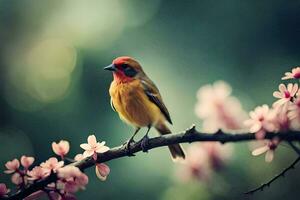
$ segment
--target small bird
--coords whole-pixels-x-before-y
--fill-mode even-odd
[[[172,124],[171,118],[158,89],[155,85],[145,73],[139,63],[131,57],[123,56],[113,60],[112,64],[104,68],[106,70],[113,71],[113,80],[110,86],[109,92],[111,97],[111,103],[112,109],[118,113],[120,118],[128,124],[136,128],[132,137],[126,143],[128,149],[130,152],[130,143],[133,141],[134,137],[142,127],[147,127],[147,133],[142,139],[142,145],[143,151],[147,151],[148,134],[151,127],[155,127],[158,132],[163,135],[172,133],[165,123],[167,121]],[[179,144],[176,144],[168,146],[174,161],[182,160],[185,159],[185,153]]]

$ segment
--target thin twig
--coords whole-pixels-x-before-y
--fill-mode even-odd
[[[292,169],[294,169],[296,164],[300,161],[300,157],[299,156],[296,160],[287,167],[280,173],[278,174],[266,183],[265,183],[258,187],[245,193],[245,194],[250,195],[251,195],[258,191],[263,191],[265,188],[270,186],[272,182],[273,183],[276,180],[281,177],[284,177],[285,173]]]
[[[298,155],[300,156],[300,149],[293,144],[292,141],[288,141],[289,144]]]
[[[217,134],[210,134],[198,132],[193,125],[192,127],[181,133],[177,134],[173,134],[165,135],[149,139],[147,146],[148,150],[155,148],[181,143],[201,142],[208,141],[213,141],[222,143],[233,142],[240,142],[247,141],[256,140],[255,135],[251,133],[239,134],[224,133],[221,129]],[[82,160],[82,161],[76,162],[69,164],[77,167],[83,171],[88,168],[93,166],[97,163],[101,163],[116,159],[123,157],[127,157],[128,153],[125,146],[120,146],[111,149],[104,153],[99,153],[97,157],[97,162],[96,162],[90,157]],[[52,173],[50,176],[42,180],[36,182],[25,189],[18,192],[7,197],[0,198],[0,200],[5,199],[13,200],[22,199],[31,194],[39,190],[41,190],[49,184],[55,182],[57,178],[56,174]],[[282,141],[300,141],[300,131],[290,131],[292,132],[275,133],[266,133],[265,139],[271,139],[275,137],[279,138]],[[131,153],[143,152],[142,148],[141,141],[130,144]]]

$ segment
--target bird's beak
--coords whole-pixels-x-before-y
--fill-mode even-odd
[[[104,70],[113,71],[117,71],[117,69],[115,65],[113,64],[110,65],[105,67],[104,66]]]

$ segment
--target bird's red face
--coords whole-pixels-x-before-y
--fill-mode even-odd
[[[112,64],[104,68],[106,70],[112,71],[113,73],[114,80],[118,82],[128,82],[134,80],[135,76],[138,74],[141,69],[140,65],[136,62],[133,58],[125,56],[121,56],[123,57],[119,57],[114,60],[113,60]]]

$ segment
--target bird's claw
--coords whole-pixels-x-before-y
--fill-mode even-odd
[[[141,147],[143,152],[148,152],[149,138],[147,133],[141,140]]]
[[[125,149],[127,156],[134,156],[136,155],[132,153],[131,150],[131,143],[134,143],[135,142],[132,138],[123,143],[123,146],[125,146]]]

